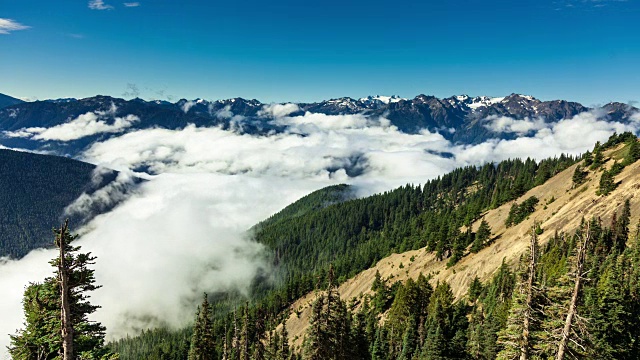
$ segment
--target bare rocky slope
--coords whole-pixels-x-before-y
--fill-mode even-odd
[[[416,279],[420,273],[433,275],[432,282],[447,281],[451,286],[455,296],[459,299],[466,295],[470,282],[477,276],[484,281],[489,279],[504,261],[513,264],[527,249],[529,240],[528,233],[535,221],[540,222],[544,231],[540,238],[540,243],[545,244],[556,231],[560,232],[571,233],[579,226],[582,218],[600,217],[607,223],[614,213],[620,209],[626,199],[631,199],[631,223],[636,224],[640,217],[640,202],[636,200],[640,192],[640,161],[626,167],[616,178],[618,188],[607,196],[596,196],[600,178],[601,171],[590,171],[587,181],[577,188],[573,188],[572,176],[577,165],[573,165],[541,185],[530,190],[516,201],[520,203],[531,196],[536,196],[540,201],[536,207],[536,211],[520,224],[508,228],[504,225],[512,203],[508,203],[487,212],[484,217],[491,227],[493,242],[477,254],[468,254],[450,269],[446,267],[447,259],[438,261],[433,253],[423,248],[389,256],[381,260],[373,267],[344,282],[338,289],[341,296],[346,301],[357,300],[370,291],[376,272],[380,272],[382,278],[389,278],[394,282],[398,280],[405,281],[410,277]],[[290,308],[291,313],[286,323],[291,345],[301,346],[308,324],[315,293],[310,293],[295,302]],[[610,167],[616,159],[622,159],[622,146],[605,153],[608,158],[605,167]],[[474,225],[474,229],[480,225],[478,220]]]

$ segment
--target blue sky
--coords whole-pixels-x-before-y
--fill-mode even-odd
[[[341,96],[361,97],[370,94],[395,94],[410,98],[421,93],[443,96],[459,94],[500,96],[514,92],[530,94],[542,99],[564,98],[590,105],[612,101],[640,101],[640,5],[638,0],[476,1],[358,1],[193,1],[146,0],[100,1],[0,0],[0,93],[27,98],[85,97],[100,94],[129,97],[135,93],[127,84],[134,84],[142,98],[197,98],[218,99],[238,96],[266,101],[312,101]]]

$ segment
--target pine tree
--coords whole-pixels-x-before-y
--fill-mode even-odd
[[[598,141],[594,147],[593,156],[593,161],[590,167],[592,169],[590,170],[595,170],[599,168],[603,165],[604,161],[604,157],[603,153],[602,148],[599,142]]]
[[[47,278],[42,284],[32,283],[25,291],[25,296],[23,301],[26,321],[25,328],[11,337],[10,353],[15,360],[48,359],[67,357],[89,359],[114,359],[119,356],[110,352],[104,345],[105,328],[100,323],[88,320],[88,316],[100,307],[92,304],[88,301],[88,293],[99,288],[95,283],[94,270],[89,268],[96,258],[89,253],[79,253],[81,247],[70,245],[78,237],[70,233],[67,220],[61,228],[54,231],[56,235],[55,243],[61,255],[49,263],[55,268],[55,276]],[[65,335],[70,337],[70,343],[65,344]]]
[[[629,144],[628,151],[623,162],[624,165],[629,165],[634,163],[638,160],[640,159],[640,144],[638,144],[637,137],[636,139],[635,136],[629,141]]]
[[[612,192],[617,186],[614,179],[614,175],[609,171],[605,169],[602,173],[600,180],[598,193],[596,194],[600,195],[605,196]]]
[[[208,300],[207,294],[205,292],[201,306],[198,307],[196,314],[196,319],[193,330],[190,347],[188,355],[188,360],[196,360],[215,359],[215,348],[213,336],[212,319],[212,310]]]
[[[585,181],[587,174],[587,172],[583,170],[582,166],[578,165],[577,165],[573,174],[572,180],[574,185],[574,187],[576,187],[580,185]]]
[[[593,163],[593,155],[590,151],[586,151],[584,155],[583,156],[584,162],[584,166],[587,167],[591,166]]]
[[[487,221],[483,218],[480,224],[471,248],[471,252],[476,253],[486,246],[486,244],[489,239],[491,235],[491,229]]]

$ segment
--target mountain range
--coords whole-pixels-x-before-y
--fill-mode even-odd
[[[516,134],[496,132],[487,126],[487,119],[506,117],[517,120],[530,119],[541,119],[545,122],[555,122],[594,109],[575,102],[563,100],[542,101],[531,96],[518,94],[512,94],[505,97],[470,96],[464,95],[441,98],[421,94],[410,100],[394,96],[371,96],[359,99],[345,97],[311,103],[279,104],[286,111],[278,113],[270,110],[275,104],[266,104],[254,99],[237,98],[212,101],[200,99],[190,100],[182,99],[174,103],[160,100],[148,101],[138,98],[128,100],[102,95],[81,99],[62,99],[26,102],[6,96],[0,95],[0,145],[29,149],[57,148],[72,156],[92,142],[113,136],[125,129],[98,133],[67,141],[48,141],[44,139],[33,139],[21,132],[27,128],[44,129],[69,122],[84,114],[92,113],[109,125],[115,125],[117,118],[130,116],[132,120],[126,124],[126,131],[153,128],[180,129],[190,124],[198,126],[215,126],[251,134],[264,134],[286,130],[273,119],[279,116],[301,116],[308,112],[330,115],[349,115],[362,114],[373,118],[382,117],[387,119],[402,132],[414,134],[426,129],[432,132],[439,132],[449,141],[473,145],[494,138],[514,138]],[[605,119],[625,123],[632,121],[632,116],[638,112],[638,108],[619,102],[611,102],[600,108]]]

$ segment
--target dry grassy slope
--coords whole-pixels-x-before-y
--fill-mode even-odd
[[[518,199],[518,204],[532,195],[541,199],[534,213],[526,220],[514,227],[506,228],[504,224],[512,203],[505,204],[498,208],[487,212],[485,218],[491,227],[495,241],[477,254],[466,255],[456,266],[446,269],[446,261],[436,261],[434,254],[422,249],[392,255],[378,262],[376,266],[365,271],[348,280],[339,287],[339,292],[344,300],[356,299],[369,292],[376,272],[379,271],[382,277],[403,281],[410,277],[415,279],[421,273],[434,275],[432,282],[443,281],[449,282],[457,299],[464,296],[472,279],[476,276],[483,280],[489,279],[505,259],[509,263],[514,263],[528,246],[528,232],[535,221],[541,221],[544,232],[540,237],[540,244],[546,243],[556,230],[570,232],[576,229],[583,217],[590,218],[594,216],[602,217],[603,221],[608,222],[614,212],[618,210],[627,198],[631,198],[632,224],[635,224],[640,216],[640,202],[635,199],[640,193],[640,161],[628,167],[615,178],[620,184],[614,192],[605,197],[595,196],[599,184],[600,172],[590,172],[587,182],[577,189],[572,189],[572,176],[577,165],[572,166],[546,182],[546,183],[531,190]],[[290,343],[300,347],[308,322],[311,308],[310,304],[315,298],[315,294],[311,293],[297,301],[291,306],[292,313],[287,321]],[[606,154],[611,157],[619,156],[620,148]],[[546,202],[552,198],[556,199],[544,209]],[[610,167],[614,160],[610,158],[605,166]],[[474,231],[479,226],[478,221],[474,226]]]

